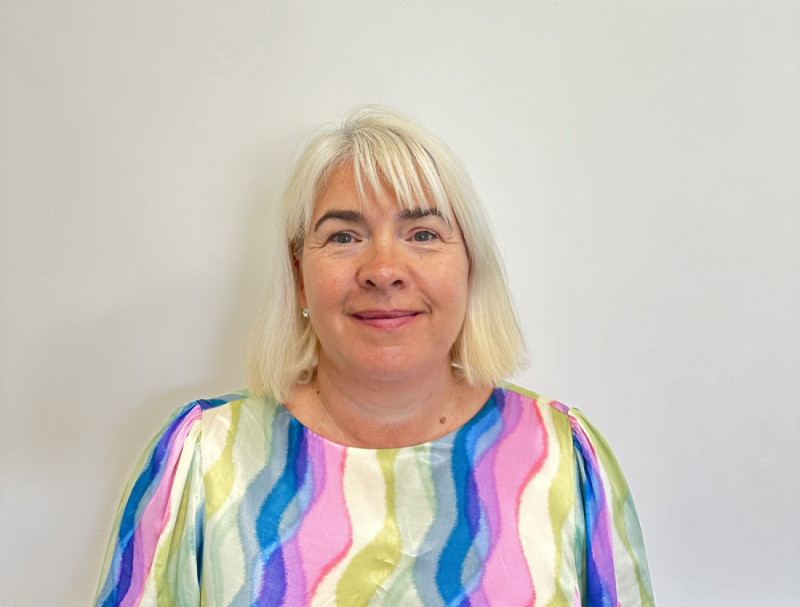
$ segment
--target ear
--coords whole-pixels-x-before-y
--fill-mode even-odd
[[[301,306],[303,308],[307,307],[307,303],[300,261],[297,258],[290,245],[290,254],[296,278],[298,294],[298,298]]]

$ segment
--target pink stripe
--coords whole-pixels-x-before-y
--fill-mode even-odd
[[[500,433],[492,444],[474,465],[474,476],[481,505],[481,512],[485,515],[487,527],[491,535],[485,543],[488,547],[489,552],[495,550],[497,537],[501,527],[501,511],[497,492],[501,492],[506,488],[496,486],[497,477],[495,473],[496,463],[499,446],[507,437],[514,421],[509,420],[504,413],[501,420],[502,428]],[[465,590],[469,595],[471,604],[482,605],[490,603],[485,595],[485,587],[475,588],[478,583],[483,583],[484,579],[468,580]],[[481,555],[481,560],[485,560],[488,555]],[[481,576],[485,576],[485,570],[481,570]]]
[[[120,607],[138,605],[146,581],[156,557],[156,548],[159,540],[170,520],[170,510],[169,505],[170,491],[173,487],[181,492],[186,484],[180,481],[175,487],[174,482],[177,463],[182,453],[186,438],[193,426],[201,417],[201,408],[197,405],[188,412],[173,435],[168,450],[168,454],[160,481],[142,514],[137,524],[134,536],[134,551],[132,577],[130,587]]]
[[[299,563],[304,571],[304,583],[302,588],[288,588],[285,604],[290,605],[308,604],[322,581],[329,572],[347,554],[352,542],[352,528],[344,497],[343,480],[346,450],[339,446],[311,436],[309,443],[309,456],[315,471],[313,501],[292,543],[297,545]]]
[[[306,580],[306,576],[302,564],[302,559],[296,537],[282,546],[282,555],[284,559],[287,583],[286,593],[283,604],[286,605],[297,605],[308,604],[305,596]]]
[[[482,590],[485,595],[487,604],[509,607],[520,605],[532,605],[535,599],[535,592],[527,562],[524,555],[518,529],[519,506],[522,492],[541,467],[548,453],[547,435],[538,409],[516,393],[507,392],[503,415],[504,433],[497,445],[495,459],[506,464],[494,466],[493,472],[498,494],[503,497],[498,502],[497,520],[495,530],[499,524],[499,532],[493,542],[494,547],[486,564]]]

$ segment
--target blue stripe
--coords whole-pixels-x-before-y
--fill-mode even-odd
[[[183,449],[185,445],[174,445],[174,437],[181,428],[188,414],[197,406],[203,411],[243,398],[241,394],[230,394],[223,397],[192,402],[177,410],[171,421],[167,424],[144,465],[135,482],[122,513],[115,552],[110,570],[97,604],[106,607],[111,607],[120,603],[129,591],[133,572],[134,553],[137,548],[133,540],[145,504],[150,499],[164,472],[164,465],[171,451],[175,449]]]
[[[254,604],[260,607],[281,605],[285,595],[287,583],[285,561],[283,556],[282,541],[280,534],[280,525],[285,512],[301,489],[307,477],[308,465],[308,449],[307,440],[303,426],[296,420],[292,418],[288,426],[288,435],[287,452],[283,472],[264,502],[257,518],[257,536],[263,564],[263,573]]]
[[[437,565],[436,582],[439,593],[447,605],[457,605],[467,607],[470,603],[462,580],[464,563],[478,533],[482,516],[482,512],[474,471],[476,456],[477,438],[484,434],[485,428],[497,422],[501,418],[493,395],[488,406],[484,406],[472,420],[458,431],[454,439],[451,472],[454,484],[456,507],[456,518],[454,526],[442,551]]]
[[[613,607],[616,603],[610,595],[600,574],[601,564],[597,562],[596,556],[601,552],[593,549],[593,539],[597,522],[600,501],[604,496],[596,496],[595,485],[602,486],[602,480],[599,476],[599,472],[593,467],[593,461],[588,457],[584,457],[582,447],[577,438],[573,438],[574,446],[581,478],[581,484],[580,489],[584,508],[586,555],[586,586],[589,603],[598,607]]]

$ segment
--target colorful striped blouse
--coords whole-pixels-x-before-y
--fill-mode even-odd
[[[510,386],[496,389],[480,411],[460,429],[424,445],[389,449],[352,448],[333,443],[305,428],[282,405],[238,393],[211,400],[198,400],[176,411],[145,452],[120,504],[95,605],[320,606],[625,606],[654,605],[639,523],[628,487],[605,440],[578,411]]]

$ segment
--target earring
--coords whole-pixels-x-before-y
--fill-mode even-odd
[[[307,308],[303,308],[302,311],[302,315],[305,319],[309,319],[311,317]]]

